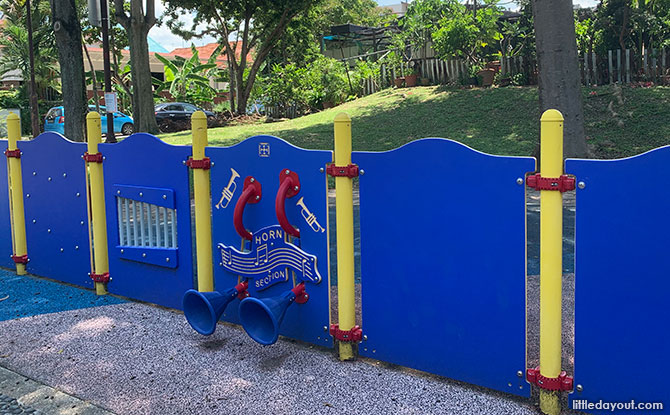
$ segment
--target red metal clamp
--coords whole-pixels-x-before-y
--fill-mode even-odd
[[[19,149],[11,150],[7,149],[4,151],[4,155],[8,158],[20,158],[21,156],[21,152]]]
[[[561,371],[558,377],[554,378],[549,378],[540,374],[540,368],[539,367],[527,369],[526,376],[528,382],[541,388],[542,389],[554,391],[571,391],[573,388],[573,377],[567,375],[566,371]]]
[[[238,292],[237,297],[237,298],[241,300],[250,296],[249,292],[247,291],[248,287],[248,283],[247,281],[243,281],[234,287],[237,292]]]
[[[24,255],[19,256],[17,255],[12,255],[11,257],[14,263],[15,262],[17,264],[27,264],[28,262],[28,255],[26,254]]]
[[[233,221],[235,229],[237,232],[243,239],[252,240],[252,234],[244,227],[243,220],[243,215],[245,207],[247,203],[252,204],[258,203],[260,201],[262,194],[262,188],[260,183],[252,176],[245,177],[243,191],[235,206],[233,217]]]
[[[209,157],[205,157],[202,159],[198,159],[200,160],[189,158],[186,162],[186,164],[189,168],[194,169],[198,169],[209,170],[211,167],[211,161]]]
[[[359,176],[359,167],[354,164],[350,164],[346,166],[337,166],[333,163],[326,166],[326,173],[331,176],[336,177],[347,177],[351,178]]]
[[[337,340],[341,342],[358,342],[362,341],[362,328],[358,325],[356,325],[349,330],[339,330],[339,324],[332,324],[330,328],[330,334]]]
[[[92,272],[91,274],[90,272],[90,277],[94,282],[99,283],[107,283],[110,281],[110,277],[109,272],[106,272],[102,274],[97,274]]]
[[[299,304],[303,304],[307,302],[310,296],[306,293],[305,289],[305,285],[303,281],[297,285],[291,290],[295,295],[296,296],[294,301]]]
[[[88,152],[84,152],[83,158],[85,162],[102,163],[103,161],[103,157],[102,153],[99,152],[94,154],[89,154]]]
[[[537,174],[528,176],[525,183],[530,187],[536,190],[551,190],[563,192],[575,190],[575,186],[576,180],[566,175],[562,175],[557,178],[550,178],[542,177],[538,172]]]
[[[280,186],[276,196],[275,205],[276,214],[279,224],[285,232],[297,238],[300,238],[300,231],[290,223],[286,216],[285,207],[285,200],[294,196],[300,191],[300,183],[298,174],[288,169],[283,169],[280,173],[279,178],[280,182]]]

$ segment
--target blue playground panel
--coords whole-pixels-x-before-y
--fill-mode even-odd
[[[19,276],[12,272],[5,270],[0,270],[0,299],[8,297],[0,302],[0,321],[8,320],[37,315],[91,307],[124,303],[124,300],[110,296],[98,296],[92,291],[47,280],[28,276]]]
[[[11,227],[10,208],[9,202],[8,179],[8,165],[5,161],[3,167],[0,167],[0,266],[14,269],[15,265],[11,258],[13,253]],[[4,149],[2,151],[7,148],[7,140],[0,140],[0,149]]]
[[[619,160],[566,160],[566,171],[585,184],[585,189],[577,189],[576,203],[575,328],[575,363],[574,384],[583,386],[583,391],[570,394],[570,401],[579,400],[621,402],[663,402],[666,408],[663,413],[669,413],[670,399],[666,378],[670,370],[670,360],[667,356],[670,345],[670,331],[667,326],[670,316],[670,278],[670,214],[670,194],[663,187],[663,177],[670,164],[670,147],[663,147],[638,156]],[[660,413],[656,411],[631,411],[618,413]],[[605,414],[611,411],[592,411]]]
[[[151,134],[137,133],[116,144],[101,144],[99,148],[104,157],[104,176],[109,256],[110,282],[107,289],[112,293],[177,309],[182,309],[181,299],[185,291],[193,287],[193,265],[192,226],[188,167],[183,164],[191,154],[191,146],[175,146],[167,144]],[[117,196],[163,208],[176,209],[176,248],[157,248],[149,246],[148,242],[144,246],[122,245],[119,233],[119,213],[117,203]]]
[[[82,157],[86,150],[86,144],[69,141],[58,133],[43,133],[33,140],[27,141],[19,141],[18,147],[22,152],[21,159],[23,182],[26,228],[29,262],[26,267],[29,273],[89,288],[94,286],[88,275],[91,269],[88,226],[86,172],[85,164]]]
[[[525,185],[516,183],[535,167],[535,159],[486,155],[451,140],[430,138],[412,142],[398,149],[380,153],[355,152],[352,159],[364,173],[360,177],[360,205],[362,280],[362,327],[367,339],[358,347],[361,355],[417,369],[525,397],[530,396],[530,387],[517,372],[526,373],[526,303],[525,299],[526,239]]]
[[[332,338],[324,328],[329,326],[329,273],[327,183],[326,174],[320,170],[332,161],[332,152],[299,149],[278,138],[270,136],[254,136],[234,146],[225,148],[213,147],[207,148],[206,153],[213,163],[211,171],[212,195],[212,213],[215,290],[224,292],[238,283],[239,276],[224,269],[221,250],[218,244],[245,252],[252,248],[249,243],[242,245],[242,239],[234,229],[233,214],[236,203],[243,191],[243,184],[246,176],[252,176],[262,185],[262,197],[258,203],[246,205],[243,220],[245,228],[253,233],[279,223],[275,211],[275,200],[280,184],[280,173],[288,169],[298,174],[301,187],[299,193],[284,202],[288,221],[300,229],[301,237],[291,242],[309,255],[316,256],[316,269],[322,280],[317,283],[307,280],[305,284],[309,299],[305,304],[290,304],[280,328],[280,335],[323,346],[332,347]],[[293,287],[293,275],[297,276],[295,283],[301,282],[299,273],[281,272],[267,286],[257,287],[255,283],[266,284],[267,280],[259,278],[249,281],[249,292],[251,296],[263,298],[278,296]],[[236,299],[228,305],[222,318],[227,321],[240,324],[238,312],[240,300]],[[317,222],[309,226],[306,220],[312,212]],[[307,210],[297,204],[301,200]]]

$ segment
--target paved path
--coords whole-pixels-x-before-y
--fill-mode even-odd
[[[47,386],[7,369],[0,367],[0,415],[27,414],[37,415],[48,414],[71,415],[113,415],[112,413],[90,403]]]

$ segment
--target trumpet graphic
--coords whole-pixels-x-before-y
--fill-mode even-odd
[[[219,202],[214,206],[218,209],[222,208],[225,209],[231,201],[234,194],[236,190],[236,184],[235,182],[236,178],[240,177],[239,173],[231,167],[231,177],[227,186],[223,189],[221,198]]]
[[[296,204],[296,206],[300,206],[302,210],[301,209],[301,214],[313,231],[318,232],[325,232],[325,229],[319,224],[315,215],[311,212],[309,210],[304,202],[304,197],[301,197]]]

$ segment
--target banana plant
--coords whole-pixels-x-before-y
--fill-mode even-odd
[[[201,106],[205,103],[212,101],[218,91],[210,85],[210,81],[215,81],[220,78],[221,72],[216,63],[216,59],[222,49],[221,45],[214,51],[206,63],[202,63],[199,57],[198,51],[192,44],[192,56],[187,59],[178,56],[174,59],[170,60],[158,54],[155,54],[156,58],[164,64],[164,81],[154,79],[156,95],[160,95],[161,91],[167,91],[175,100],[189,102]]]

